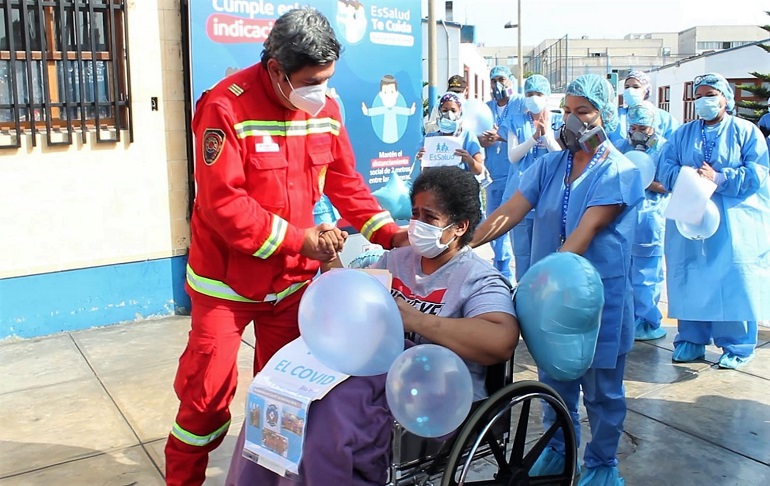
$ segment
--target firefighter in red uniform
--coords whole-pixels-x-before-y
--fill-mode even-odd
[[[245,327],[253,320],[256,339],[255,374],[276,351],[299,335],[297,313],[301,294],[322,263],[334,259],[347,235],[330,224],[313,226],[313,206],[325,192],[344,218],[372,242],[389,247],[409,244],[406,236],[374,199],[356,170],[353,152],[336,103],[325,95],[327,81],[333,73],[341,48],[327,19],[316,10],[301,7],[278,18],[264,45],[261,62],[227,77],[199,100],[194,118],[196,195],[191,224],[192,237],[187,268],[187,289],[192,301],[192,324],[186,349],[181,357],[174,385],[181,404],[165,448],[167,485],[202,485],[209,453],[221,443],[231,422],[228,408],[235,394],[237,379],[237,354]]]

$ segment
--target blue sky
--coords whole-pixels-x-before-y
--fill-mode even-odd
[[[558,38],[568,34],[571,38],[586,35],[592,38],[622,38],[626,33],[665,32],[676,32],[698,25],[759,25],[770,24],[770,17],[763,12],[770,9],[770,0],[736,0],[732,2],[712,0],[522,0],[523,45],[533,45],[546,38]],[[503,25],[509,20],[516,22],[516,0],[454,0],[454,18],[456,22],[476,25],[477,42],[483,42],[487,46],[516,45],[516,29],[504,29]],[[444,0],[433,0],[438,2],[440,12],[444,12]],[[423,12],[427,16],[427,0],[423,0]]]

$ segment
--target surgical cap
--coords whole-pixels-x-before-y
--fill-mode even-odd
[[[606,132],[613,132],[617,126],[617,114],[615,94],[614,90],[608,81],[601,76],[594,74],[586,74],[577,78],[568,85],[565,94],[567,95],[587,98],[591,103],[599,111]]]
[[[490,79],[500,76],[503,76],[507,78],[511,78],[512,76],[510,69],[505,66],[496,66],[491,69],[490,74]]]
[[[535,92],[539,92],[546,96],[551,96],[551,88],[548,79],[541,75],[536,74],[531,76],[526,79],[524,87],[526,93]]]
[[[644,100],[648,99],[650,95],[651,91],[650,79],[648,75],[644,72],[640,71],[631,71],[626,78],[627,79],[633,78],[640,82],[645,91]]]
[[[657,110],[653,104],[647,101],[643,101],[635,105],[628,108],[627,116],[628,124],[631,125],[638,125],[646,127],[653,127]]]
[[[443,104],[448,101],[454,101],[462,111],[462,100],[460,96],[456,93],[452,92],[448,92],[441,96],[439,103],[439,106]]]
[[[693,92],[695,92],[699,87],[704,85],[712,87],[723,94],[727,101],[727,111],[732,112],[735,107],[734,94],[733,90],[725,78],[721,75],[717,73],[709,73],[701,76],[697,76],[694,80]]]

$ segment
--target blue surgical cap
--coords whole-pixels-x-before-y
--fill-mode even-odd
[[[512,77],[512,73],[508,67],[499,65],[492,68],[490,72],[490,79],[494,78],[498,76],[503,76],[510,79]]]
[[[697,76],[694,80],[693,94],[699,87],[704,85],[712,87],[721,92],[727,100],[727,111],[732,112],[735,107],[734,94],[733,90],[725,78],[721,75],[717,73],[709,73],[701,76]]]
[[[546,96],[551,96],[551,89],[550,84],[547,78],[539,74],[535,74],[527,78],[524,85],[525,93],[536,92],[541,93]]]
[[[462,112],[462,108],[463,100],[457,93],[451,92],[447,92],[439,99],[439,106],[443,105],[446,101],[453,101],[457,104]]]
[[[653,104],[647,101],[642,101],[636,105],[629,107],[627,114],[628,125],[638,125],[646,127],[653,127],[657,110]]]
[[[617,113],[615,93],[610,83],[601,76],[594,74],[586,74],[577,78],[568,85],[565,94],[567,95],[587,98],[591,103],[599,111],[606,132],[612,132],[617,126]]]
[[[632,78],[638,80],[645,91],[644,100],[648,99],[650,95],[651,91],[650,79],[648,75],[644,72],[640,71],[630,71],[626,79]]]

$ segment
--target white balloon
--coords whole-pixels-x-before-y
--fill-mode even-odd
[[[492,112],[487,104],[478,99],[468,99],[463,105],[462,123],[463,129],[470,131],[479,136],[485,132],[492,129],[494,125],[494,118]]]
[[[692,240],[704,240],[709,238],[715,234],[720,224],[721,218],[718,208],[712,200],[708,200],[703,218],[699,224],[690,224],[677,220],[676,225],[677,229],[683,237]]]
[[[625,154],[626,157],[633,162],[640,172],[643,188],[647,188],[654,180],[656,169],[655,163],[652,157],[645,152],[638,150],[634,150]]]

